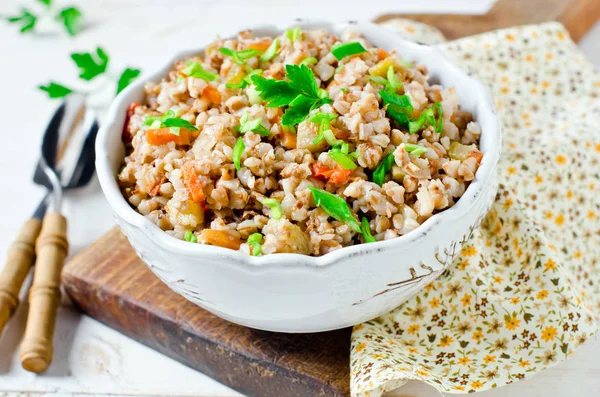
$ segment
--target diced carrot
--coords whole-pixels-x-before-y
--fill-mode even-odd
[[[281,142],[283,146],[284,146],[289,149],[296,149],[297,145],[297,135],[290,131],[284,128],[282,134]]]
[[[130,144],[132,141],[133,137],[129,130],[129,123],[131,118],[135,113],[136,108],[142,105],[136,102],[132,102],[129,106],[126,115],[126,117],[122,133],[122,142],[126,144]]]
[[[206,209],[204,189],[203,191],[203,185],[198,176],[198,173],[194,166],[192,162],[188,162],[183,165],[181,169],[183,178],[184,185],[188,191],[189,197],[192,201],[199,203],[201,205],[202,209]]]
[[[147,130],[146,135],[146,139],[149,144],[154,145],[163,145],[174,141],[177,145],[189,145],[192,132],[184,128],[180,128],[180,134],[178,135],[173,134],[170,132],[170,128],[161,128],[157,129],[151,129]]]
[[[238,250],[243,241],[237,237],[228,232],[229,231],[222,230],[204,229],[200,234],[200,241],[201,241],[207,244],[218,246],[235,250]]]
[[[339,166],[337,166],[333,171],[328,181],[334,183],[345,183],[348,179],[351,174],[352,174],[353,170],[351,170],[345,169]]]
[[[331,169],[319,163],[314,163],[312,167],[313,177],[320,179],[324,181],[328,179],[333,173],[334,170]]]
[[[269,40],[263,40],[263,41],[255,43],[250,44],[248,45],[248,49],[253,49],[261,51],[263,51],[263,52],[267,50],[271,44],[271,41]]]
[[[378,60],[380,61],[388,57],[389,57],[389,53],[388,53],[384,50],[381,48],[379,48],[378,51]]]
[[[316,163],[312,165],[313,177],[329,182],[334,183],[343,183],[347,181],[353,170],[349,170],[345,169],[338,165],[335,168],[331,169],[319,163]]]
[[[160,189],[160,188],[167,180],[167,179],[164,175],[153,187],[151,191],[149,192],[150,196],[154,197],[155,196],[159,193]]]
[[[476,149],[469,154],[469,157],[471,157],[475,158],[477,163],[480,164],[483,158],[483,153],[480,151]]]
[[[210,84],[209,83],[205,89],[204,89],[203,93],[203,97],[212,102],[216,104],[220,104],[222,99],[220,94],[217,88]]]

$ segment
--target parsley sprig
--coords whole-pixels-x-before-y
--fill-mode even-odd
[[[111,75],[108,70],[110,58],[104,49],[98,47],[95,52],[72,53],[71,58],[79,70],[79,78],[85,81],[90,81],[102,75],[107,75],[108,79],[116,81],[116,95],[124,89],[142,73],[139,69],[127,68],[117,77]],[[62,84],[52,81],[45,85],[40,85],[39,89],[46,92],[50,99],[62,98],[76,91],[75,90]]]
[[[81,22],[83,14],[78,8],[70,6],[59,10],[58,12],[54,13],[52,7],[52,0],[36,0],[44,5],[44,9],[42,13],[37,14],[27,8],[22,8],[19,15],[7,17],[6,20],[10,23],[19,25],[21,34],[33,32],[39,20],[43,18],[48,17],[62,24],[67,33],[73,37],[77,35],[81,29]]]
[[[286,67],[286,73],[287,81],[283,80],[269,79],[259,76],[252,76],[252,80],[255,85],[260,97],[267,103],[266,107],[281,107],[288,106],[282,118],[282,124],[288,126],[292,126],[300,123],[306,119],[311,111],[321,106],[332,102],[327,92],[319,88],[316,79],[312,70],[305,65],[298,66],[288,64]]]

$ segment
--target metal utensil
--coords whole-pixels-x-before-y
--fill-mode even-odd
[[[93,115],[85,106],[85,100],[81,97],[73,96],[57,109],[45,133],[42,144],[41,157],[34,175],[34,182],[47,188],[47,192],[32,216],[22,228],[21,232],[9,251],[8,260],[0,278],[0,332],[18,304],[18,294],[35,256],[34,251],[34,244],[41,231],[37,246],[38,258],[31,293],[30,313],[24,342],[22,346],[21,359],[25,368],[35,372],[42,372],[50,364],[52,353],[52,338],[56,312],[59,301],[60,272],[66,253],[66,220],[59,214],[63,191],[83,186],[89,182],[94,173],[94,143],[98,127]],[[50,201],[53,206],[53,212],[44,217]]]

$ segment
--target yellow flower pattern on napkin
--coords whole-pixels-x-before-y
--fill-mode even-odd
[[[481,391],[511,383],[530,376],[565,359],[599,329],[593,312],[600,313],[600,137],[600,76],[580,52],[561,24],[548,24],[502,30],[438,45],[464,68],[490,87],[503,128],[503,153],[499,167],[500,188],[492,209],[481,225],[465,243],[460,254],[451,267],[414,297],[390,313],[355,327],[352,336],[351,367],[351,390],[353,396],[378,396],[410,379],[419,379],[444,392],[459,393]]]

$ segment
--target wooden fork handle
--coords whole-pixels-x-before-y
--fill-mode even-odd
[[[35,258],[35,243],[40,231],[42,223],[40,220],[34,218],[26,221],[22,227],[16,240],[13,242],[8,251],[7,260],[0,276],[0,336],[7,322],[14,313],[19,302],[18,296],[25,279]]]
[[[66,237],[67,223],[65,217],[58,213],[49,213],[44,218],[41,233],[37,241],[37,257],[32,286],[30,290],[29,300],[30,306],[24,339],[21,345],[20,357],[23,368],[29,371],[38,373],[46,370],[52,361],[53,349],[52,341],[54,332],[57,312],[60,301],[60,280],[62,268],[67,254],[68,246]]]

